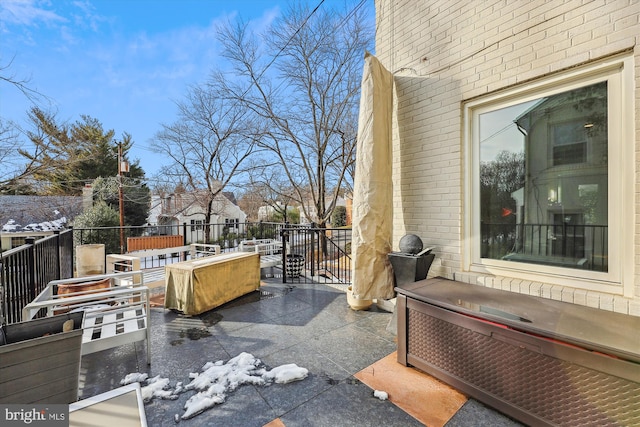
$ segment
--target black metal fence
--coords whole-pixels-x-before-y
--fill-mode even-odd
[[[21,321],[21,309],[30,302],[42,291],[49,281],[61,278],[69,278],[73,276],[73,239],[71,229],[39,240],[28,238],[27,243],[21,246],[4,252],[0,254],[1,289],[2,303],[0,314],[0,323],[14,323]]]
[[[36,297],[51,280],[74,277],[74,250],[77,245],[100,243],[105,244],[105,254],[120,253],[120,233],[127,237],[158,235],[158,227],[109,227],[90,229],[71,229],[37,241],[32,239],[22,246],[3,252],[0,258],[0,295],[2,302],[0,309],[0,323],[14,323],[20,321],[22,308]],[[227,224],[209,224],[211,228],[215,227],[222,231],[218,237],[205,243],[220,245],[223,252],[238,251],[241,240],[268,239],[282,242],[283,267],[278,269],[275,277],[281,277],[284,283],[313,283],[336,284],[346,287],[351,281],[351,229],[345,228],[331,229],[281,223],[260,223],[241,223],[229,228]],[[149,265],[145,260],[142,269],[160,267],[173,261],[174,256],[178,261],[187,257],[189,252],[182,250],[157,256]],[[185,243],[192,241],[201,229],[187,223],[170,229],[183,234]],[[295,255],[298,260],[302,259],[301,272],[297,273],[287,269],[290,257],[286,254]],[[116,242],[114,247],[107,247],[110,242]]]
[[[286,266],[283,272],[283,282],[307,282],[343,285],[348,286],[351,282],[351,228],[346,228],[284,227],[282,231],[282,240],[285,253],[304,257],[304,269],[302,274],[296,277],[288,277]]]

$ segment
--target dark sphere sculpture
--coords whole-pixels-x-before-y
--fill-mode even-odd
[[[399,244],[400,251],[403,253],[413,254],[414,255],[419,253],[423,248],[423,243],[420,237],[414,234],[407,234],[400,239]]]

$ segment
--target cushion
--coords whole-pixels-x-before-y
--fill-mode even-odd
[[[73,296],[74,293],[93,290],[108,289],[112,286],[109,277],[101,280],[85,282],[64,284],[57,285],[56,294],[65,298],[65,296]],[[66,305],[62,304],[54,310],[54,315],[61,314],[68,312],[70,308]]]
[[[86,282],[63,284],[57,285],[57,295],[65,295],[73,293],[87,291],[91,290],[108,289],[111,287],[110,279],[108,278],[102,279],[104,280]]]

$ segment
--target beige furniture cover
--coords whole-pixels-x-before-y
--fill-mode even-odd
[[[391,163],[392,159],[391,136],[391,124],[393,104],[393,77],[376,58],[367,52],[365,56],[365,62],[362,81],[356,157],[356,169],[354,183],[352,235],[352,293],[354,298],[364,300],[393,298],[395,294],[392,268],[386,255],[391,251],[392,225],[392,188]]]
[[[188,315],[196,315],[212,309],[238,297],[259,289],[260,285],[260,264],[259,253],[231,252],[172,264],[165,266],[165,308],[178,310]]]

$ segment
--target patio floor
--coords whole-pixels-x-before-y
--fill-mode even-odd
[[[200,372],[205,363],[228,360],[245,351],[261,360],[268,369],[293,363],[310,371],[305,379],[289,383],[264,386],[244,385],[229,394],[226,401],[190,419],[181,420],[185,403],[195,392],[184,392],[175,400],[153,399],[144,406],[149,426],[260,426],[422,426],[520,426],[516,422],[488,408],[414,368],[406,368],[395,361],[396,337],[389,325],[393,314],[374,306],[368,311],[352,311],[348,305],[344,291],[323,284],[281,283],[281,278],[262,280],[261,290],[198,316],[188,317],[159,306],[152,309],[151,366],[145,363],[144,343],[131,344],[82,357],[79,398],[86,398],[118,387],[128,373],[147,373],[150,378],[157,376],[169,379],[172,387],[178,382],[189,383],[191,373]],[[382,400],[374,396],[374,390],[385,391],[390,399]],[[156,301],[163,296],[156,293]]]

